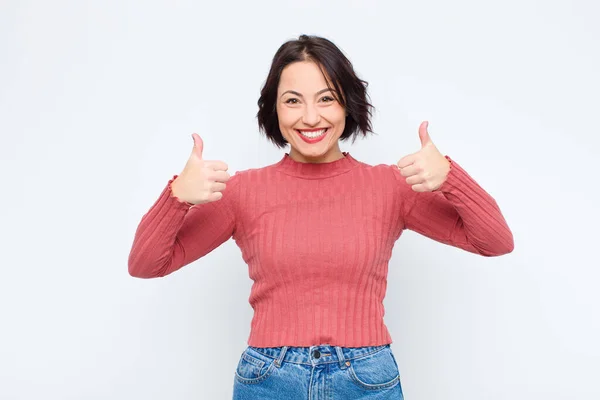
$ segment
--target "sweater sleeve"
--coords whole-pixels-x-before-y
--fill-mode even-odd
[[[142,218],[136,230],[131,250],[128,259],[128,269],[131,276],[142,278],[152,278],[165,276],[206,255],[226,241],[234,235],[236,223],[236,207],[238,203],[240,174],[236,172],[229,180],[220,200],[213,202],[195,205],[184,202],[175,197],[171,190],[171,184],[177,178],[176,174],[169,181],[156,201]]]
[[[402,200],[402,216],[404,224],[404,229],[409,229],[439,242],[469,251],[484,256],[497,256],[512,252],[514,247],[513,236],[495,200],[457,163],[448,156],[444,156],[450,161],[451,168],[446,181],[434,192],[415,192],[398,169],[394,167],[397,184]]]

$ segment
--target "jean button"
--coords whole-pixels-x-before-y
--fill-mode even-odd
[[[320,354],[319,350],[314,350],[313,352],[313,356],[315,359],[319,359],[321,354]]]

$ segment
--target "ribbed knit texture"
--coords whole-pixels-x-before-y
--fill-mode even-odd
[[[446,156],[451,163],[450,173],[441,188],[433,192],[414,192],[394,165],[371,165],[358,161],[345,151],[345,157],[330,163],[312,164],[295,161],[286,153],[278,163],[262,168],[238,172],[231,177],[220,201],[190,207],[172,195],[171,185],[177,174],[169,181],[156,202],[143,217],[137,229],[129,258],[129,273],[135,277],[149,278],[167,275],[207,254],[232,236],[239,247],[253,283],[249,299],[254,311],[248,345],[257,347],[329,345],[348,347],[374,346],[393,342],[384,322],[383,300],[386,293],[388,266],[394,244],[404,229],[410,229],[437,241],[485,256],[501,255],[513,251],[513,236],[495,200],[474,181],[455,161]]]

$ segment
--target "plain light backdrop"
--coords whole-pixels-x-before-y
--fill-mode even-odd
[[[515,237],[515,252],[494,259],[477,256],[406,231],[396,244],[389,270],[385,321],[391,332],[406,400],[599,399],[600,350],[598,232],[598,147],[600,7],[595,1],[323,1],[46,1],[3,0],[0,4],[0,169],[2,189],[0,216],[0,399],[7,400],[230,399],[235,369],[249,333],[252,310],[248,302],[251,282],[237,246],[230,240],[209,255],[162,279],[144,280],[128,276],[127,260],[136,226],[172,176],[180,172],[191,152],[193,131],[204,139],[206,158],[226,161],[231,172],[273,164],[284,155],[257,132],[256,103],[275,51],[284,42],[306,32],[330,38],[349,57],[360,77],[368,81],[377,135],[341,147],[363,162],[392,164],[420,148],[418,125],[428,119],[430,136],[441,152],[452,157],[496,199]]]

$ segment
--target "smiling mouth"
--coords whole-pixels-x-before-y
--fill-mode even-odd
[[[323,128],[325,129],[309,130],[300,130],[296,129],[297,132],[303,136],[310,139],[314,139],[322,136],[325,135],[329,128]]]

